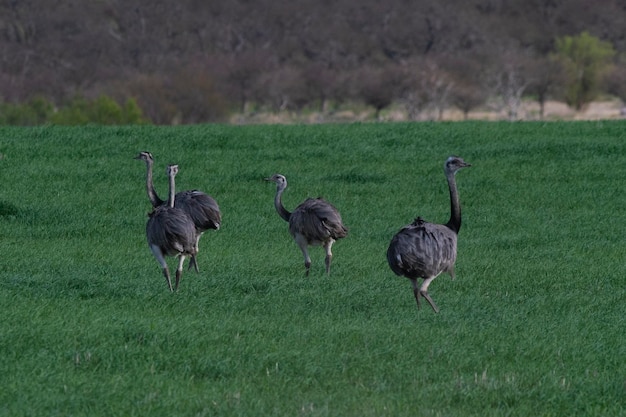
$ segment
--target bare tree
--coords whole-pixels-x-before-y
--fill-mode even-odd
[[[284,111],[288,110],[299,111],[313,99],[308,93],[305,82],[302,78],[302,73],[296,68],[286,65],[278,68],[274,71],[267,72],[259,77],[258,101],[262,103],[267,103],[273,111]]]
[[[524,53],[516,51],[513,49],[506,49],[498,56],[490,71],[490,88],[495,94],[498,99],[498,106],[505,111],[509,120],[517,120],[522,102],[522,97],[526,90],[529,84],[527,71],[528,60]]]
[[[314,62],[302,68],[302,79],[311,102],[317,102],[319,111],[323,114],[328,112],[329,104],[330,100],[339,101],[344,100],[348,93],[348,89],[342,79],[340,72],[321,62]]]
[[[558,96],[558,91],[563,85],[563,68],[559,61],[549,57],[542,56],[530,60],[527,68],[529,80],[526,92],[534,97],[539,104],[539,117],[543,120],[545,116],[545,105],[547,100]]]
[[[454,85],[453,77],[433,58],[427,58],[419,74],[419,82],[424,93],[429,106],[435,110],[435,120],[442,120],[444,111],[449,104],[452,89]]]
[[[482,82],[484,71],[482,64],[479,59],[461,56],[454,56],[452,57],[447,57],[445,66],[453,80],[450,93],[450,102],[460,110],[462,111],[464,119],[468,119],[470,111],[484,104],[488,97],[488,93]]]
[[[479,85],[466,82],[464,83],[458,82],[452,87],[450,100],[463,114],[465,120],[469,119],[469,112],[485,103],[487,95],[484,89]]]
[[[379,120],[381,110],[387,108],[400,93],[404,89],[403,86],[405,80],[402,69],[394,64],[386,67],[376,67],[378,68],[366,67],[357,71],[353,80],[354,95],[360,98],[368,105],[374,107],[375,111],[375,118]]]
[[[238,55],[223,57],[224,65],[218,69],[220,78],[224,81],[225,89],[225,94],[233,98],[238,104],[239,113],[246,114],[248,104],[255,94],[261,75],[270,67],[271,59],[265,51],[251,50]]]
[[[626,116],[626,62],[618,62],[618,64],[614,65],[610,71],[606,75],[604,81],[606,90],[611,94],[619,98],[622,102],[622,108],[621,112],[622,116]]]

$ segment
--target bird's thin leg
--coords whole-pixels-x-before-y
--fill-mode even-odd
[[[305,238],[302,235],[298,234],[295,236],[295,240],[302,252],[304,259],[305,266],[306,272],[306,276],[308,276],[310,271],[311,261],[308,251],[308,243]]]
[[[451,280],[455,280],[455,278],[456,278],[454,265],[452,265],[448,268],[448,272],[451,277]]]
[[[428,302],[436,313],[438,313],[439,309],[434,302],[428,293],[427,289],[429,285],[436,277],[437,276],[433,277],[432,277],[425,279],[419,291],[420,295],[422,295]]]
[[[196,237],[195,250],[196,254],[192,255],[190,258],[188,269],[190,269],[193,267],[196,273],[199,273],[199,268],[197,262],[196,256],[199,249],[199,241],[202,234],[198,233]]]
[[[173,290],[171,282],[170,275],[169,271],[167,267],[164,267],[162,270],[168,286],[170,292],[173,292]]]
[[[164,255],[161,250],[157,245],[150,245],[150,248],[154,256],[162,268],[163,274],[166,280],[169,290],[173,292],[169,271]]]
[[[414,296],[416,300],[418,310],[419,309],[421,309],[420,301],[419,296],[420,298],[419,287],[415,279],[411,279],[411,284],[412,282]]]
[[[176,271],[175,280],[175,286],[174,291],[178,290],[179,283],[182,276],[183,264],[185,259],[185,255],[180,255],[179,260],[178,266]]]
[[[334,242],[334,239],[331,238],[324,246],[326,251],[326,259],[325,257],[326,270],[327,274],[330,274],[330,268],[332,260],[333,255],[331,249]]]
[[[190,261],[188,266],[188,270],[189,270],[193,267],[196,273],[199,273],[199,269],[197,263],[196,255],[192,255],[190,258]]]

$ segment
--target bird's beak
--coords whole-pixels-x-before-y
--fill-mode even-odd
[[[272,179],[268,177],[264,178],[265,181],[272,181]]]
[[[136,155],[133,159],[137,159],[135,160],[141,159],[141,155],[140,154]]]

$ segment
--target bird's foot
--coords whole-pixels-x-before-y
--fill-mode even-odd
[[[179,284],[182,274],[182,270],[178,270],[177,268],[175,278],[175,284],[174,291],[178,291]]]
[[[163,274],[166,280],[166,282],[171,293],[172,292],[173,292],[169,271],[167,268],[163,268]]]
[[[199,273],[199,268],[197,263],[196,256],[192,256],[191,255],[190,260],[188,267],[188,271],[189,270],[193,267],[196,273]]]
[[[419,309],[421,309],[420,299],[420,295],[418,290],[416,288],[414,291],[414,295],[416,300],[418,310]]]
[[[431,306],[435,312],[436,313],[440,312],[439,311],[439,309],[430,296],[427,291],[420,291],[420,295],[424,297]]]

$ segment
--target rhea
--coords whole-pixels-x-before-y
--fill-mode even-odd
[[[387,259],[390,267],[395,274],[406,277],[411,280],[418,309],[420,307],[420,297],[424,297],[436,313],[440,310],[427,292],[431,282],[443,272],[449,273],[452,279],[455,279],[455,263],[457,255],[457,238],[461,225],[461,210],[455,176],[461,168],[472,166],[461,158],[456,156],[449,156],[444,165],[444,171],[449,187],[451,210],[450,218],[446,224],[437,224],[426,222],[420,217],[416,218],[414,222],[404,227],[392,238],[387,253]],[[417,278],[423,279],[423,283],[418,287]]]
[[[198,251],[199,239],[205,231],[211,229],[218,230],[221,225],[221,213],[218,205],[214,198],[201,191],[195,190],[189,190],[176,193],[174,206],[186,212],[192,218],[196,231],[196,251]],[[155,208],[166,203],[158,196],[154,187],[153,178],[153,168],[154,160],[151,152],[143,151],[138,154],[135,159],[143,160],[146,164],[147,168],[146,179],[146,189],[148,197],[153,207]],[[189,267],[193,266],[197,273],[199,269],[195,254],[190,260]]]
[[[195,257],[197,250],[197,243],[196,228],[193,221],[189,215],[181,209],[175,207],[175,177],[178,172],[178,165],[169,165],[167,171],[169,178],[169,197],[166,203],[158,206],[150,213],[146,228],[147,241],[152,252],[161,267],[170,291],[177,291],[181,277],[184,261],[187,256]],[[166,256],[178,257],[178,265],[175,275],[175,285],[173,289],[166,259]]]
[[[308,250],[308,246],[323,246],[326,253],[325,261],[326,273],[330,275],[330,270],[332,258],[332,245],[336,240],[346,237],[348,232],[342,221],[339,211],[327,201],[321,198],[309,198],[296,207],[293,212],[289,212],[282,203],[282,195],[287,187],[287,180],[282,174],[276,174],[264,180],[276,182],[277,188],[274,203],[276,209],[280,217],[289,223],[289,231],[302,252],[307,276],[310,272],[311,260]]]

